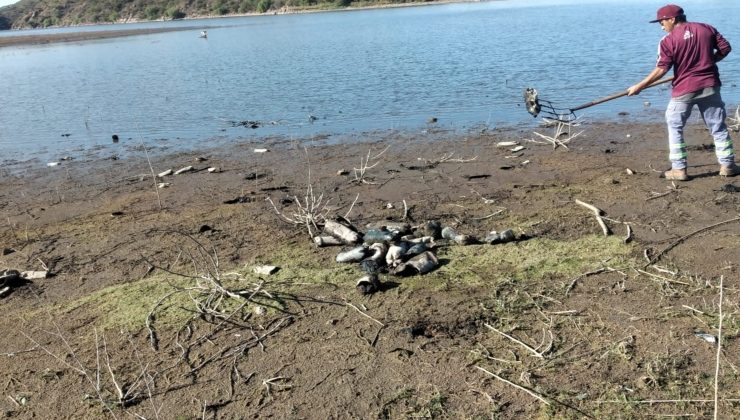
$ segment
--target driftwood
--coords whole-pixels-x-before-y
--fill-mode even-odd
[[[601,216],[603,213],[603,211],[592,205],[576,199],[575,203],[584,207],[590,210],[594,215],[604,234],[604,236],[608,236],[610,233],[609,229]]]

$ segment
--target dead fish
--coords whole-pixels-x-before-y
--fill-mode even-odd
[[[405,242],[400,242],[400,243],[392,245],[389,247],[385,257],[386,263],[389,267],[394,267],[401,263],[402,256],[407,251],[408,247]]]
[[[359,292],[364,295],[371,294],[377,292],[380,288],[380,282],[376,274],[368,274],[370,275],[364,276],[357,281],[356,287]]]
[[[367,244],[387,242],[391,242],[397,240],[399,235],[397,231],[392,231],[384,227],[379,228],[381,229],[370,229],[365,233],[363,237],[363,241]]]
[[[319,247],[343,245],[345,243],[338,238],[328,235],[323,236],[317,236],[313,238],[314,243]]]
[[[486,243],[493,244],[511,242],[516,239],[514,232],[510,229],[500,232],[492,231],[486,236],[485,241]]]
[[[404,254],[405,257],[409,258],[420,254],[428,250],[430,248],[424,243],[417,243],[410,247]]]
[[[461,245],[468,245],[477,243],[477,240],[473,237],[469,235],[460,234],[456,232],[453,228],[449,227],[445,227],[442,231],[442,238],[446,239],[451,240]]]
[[[368,249],[364,246],[360,246],[350,250],[339,253],[336,258],[336,261],[340,263],[347,263],[358,262],[364,259],[367,255]]]
[[[369,274],[377,274],[380,272],[380,268],[381,268],[379,264],[376,260],[369,259],[365,259],[360,262],[360,266],[361,270]]]
[[[360,242],[361,240],[359,233],[347,226],[338,222],[331,220],[326,220],[324,227],[325,232],[342,240],[348,244],[355,244]]]
[[[398,276],[408,276],[417,274],[422,275],[432,271],[439,265],[437,257],[431,251],[427,251],[414,257],[405,263],[401,264],[394,270],[394,274]]]
[[[523,95],[528,113],[530,113],[533,117],[537,117],[537,116],[541,110],[541,107],[538,100],[538,93],[536,89],[532,88],[526,88]]]
[[[0,286],[12,285],[21,278],[21,274],[18,270],[8,269],[0,271]]]
[[[419,226],[416,230],[416,234],[419,236],[430,236],[436,239],[441,239],[441,234],[442,226],[437,220],[431,220],[426,222]]]
[[[388,250],[388,246],[383,243],[375,243],[371,245],[370,244],[369,249],[374,253],[368,258],[377,262],[383,262],[386,254]]]

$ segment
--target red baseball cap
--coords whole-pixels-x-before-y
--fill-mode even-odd
[[[680,6],[673,4],[669,4],[662,7],[657,11],[657,16],[655,20],[650,21],[650,23],[660,22],[661,20],[673,18],[679,16],[684,15],[684,11]]]

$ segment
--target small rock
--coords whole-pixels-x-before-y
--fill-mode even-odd
[[[388,209],[394,209],[395,207],[392,202],[391,204],[390,202],[386,204],[385,208]]]
[[[211,167],[206,170],[210,173],[220,173],[221,171],[221,169],[217,167]]]
[[[625,173],[629,175],[633,175],[635,174],[634,171],[629,168],[626,168],[625,172],[627,172]]]
[[[170,183],[162,182],[164,183],[158,183],[157,187],[160,189],[167,188],[172,184]]]
[[[260,316],[264,315],[267,313],[267,309],[265,307],[257,305],[257,306],[254,307],[253,311],[255,315]]]
[[[208,160],[207,158],[203,157],[196,157],[194,160],[197,162],[203,162]]]
[[[172,169],[168,169],[158,174],[157,177],[163,177],[167,176],[172,175],[173,172]]]
[[[627,138],[631,138],[631,134],[626,134],[625,138],[626,137]]]
[[[199,233],[203,233],[215,230],[211,226],[203,224],[199,229]]]
[[[525,149],[525,147],[520,145],[515,147],[509,150],[511,150],[511,152],[518,152]]]
[[[60,162],[48,162],[47,165],[47,167],[52,167],[59,166],[60,164]]]
[[[503,142],[499,142],[495,145],[498,147],[508,147],[517,146],[518,144],[518,142],[514,141],[505,141]]]
[[[112,137],[112,142],[114,143],[118,143],[119,141],[119,136],[117,134],[113,134]]]
[[[192,171],[194,170],[194,167],[192,166],[186,166],[174,172],[174,175],[177,175]]]
[[[650,107],[651,105],[652,104],[648,101],[644,101],[643,105],[645,106],[643,107]]]
[[[254,153],[265,153],[269,152],[269,150],[265,148],[256,148],[255,150],[254,148]]]
[[[339,169],[341,170],[338,170],[336,175],[339,176],[345,176],[349,174],[349,171],[344,169]]]
[[[15,250],[11,248],[3,248],[1,254],[3,256],[11,254],[15,252]]]
[[[436,117],[432,117],[427,120],[427,121],[429,124],[433,124],[438,122],[438,118]]]
[[[279,270],[279,267],[275,266],[267,265],[262,265],[260,266],[256,266],[253,268],[253,272],[260,275],[271,275],[275,273]]]

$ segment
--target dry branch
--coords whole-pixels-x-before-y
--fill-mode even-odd
[[[720,362],[722,347],[722,333],[723,311],[722,313],[723,305],[723,276],[720,277],[719,292],[719,314],[717,342],[717,347],[715,371],[714,386],[714,420],[717,420],[719,412],[718,407],[718,395],[719,385],[718,385],[720,369]]]
[[[740,221],[740,217],[736,217],[722,222],[716,223],[711,225],[694,231],[688,234],[683,236],[649,259],[647,266],[653,264],[659,260],[664,254],[672,249],[684,241],[692,236],[719,226],[730,223]]]
[[[530,346],[515,338],[501,331],[486,323],[485,326],[493,331],[498,333],[502,335],[510,340],[515,342],[519,344],[534,355],[539,358],[544,359],[544,355],[536,350]]]
[[[476,368],[484,372],[505,383],[525,392],[530,395],[546,404],[546,405],[550,405],[550,402],[548,401],[542,396],[527,388],[520,385],[516,384],[497,375],[481,367],[476,366]]]
[[[590,210],[594,215],[604,234],[604,236],[608,236],[610,233],[609,229],[601,216],[603,213],[603,211],[592,205],[576,199],[575,203],[584,207]]]

